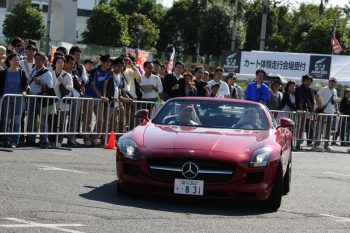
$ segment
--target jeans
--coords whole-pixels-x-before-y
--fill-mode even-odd
[[[10,96],[12,97],[5,97],[5,98],[2,103],[1,110],[1,132],[5,132],[12,133],[20,132],[21,121],[21,117],[24,110],[25,104],[22,97],[16,97]],[[16,135],[6,135],[2,138],[6,144],[13,144],[17,145],[19,142],[20,135],[14,134]]]
[[[349,143],[350,135],[350,119],[348,116],[347,118],[343,118],[340,123],[341,126],[340,127],[338,130],[338,134],[340,130],[340,138],[342,143]]]
[[[315,146],[319,146],[323,140],[324,142],[324,148],[326,148],[329,146],[331,133],[331,129],[333,118],[333,116],[324,115],[318,116],[316,124],[315,137],[316,141],[315,142]]]
[[[41,113],[42,109],[42,107],[40,103],[41,102],[36,99],[30,99],[32,98],[28,99],[28,108],[27,113],[28,111],[27,132],[30,133],[34,133],[38,132],[38,126],[36,122],[37,117],[39,114],[40,119],[40,123],[39,128],[40,126],[40,132],[47,132],[48,130],[48,115],[44,115]],[[40,142],[44,143],[49,141],[48,140],[48,135],[41,134],[40,137]],[[34,134],[30,134],[32,135],[28,135],[29,142],[34,143],[36,139],[36,135]]]
[[[50,143],[56,143],[62,144],[64,137],[63,133],[65,129],[65,122],[66,124],[65,118],[67,114],[63,111],[57,111],[57,114],[53,114],[49,115],[49,131],[52,132],[61,133],[58,135],[59,134],[54,135],[50,135],[48,136]]]
[[[78,126],[81,119],[81,101],[79,100],[73,99],[72,101],[71,99],[70,110],[68,114],[68,129],[67,131],[71,133],[79,133],[80,130]],[[76,140],[76,134],[68,134],[67,137],[68,141],[71,142],[75,142]]]

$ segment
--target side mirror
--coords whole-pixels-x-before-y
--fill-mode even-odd
[[[283,128],[294,128],[295,124],[294,121],[288,118],[284,117],[283,116],[280,120],[280,126],[279,124],[278,128],[282,127]]]
[[[140,109],[142,110],[138,110],[135,114],[135,118],[144,119],[145,121],[149,121],[149,117],[148,119],[149,114],[149,110],[147,109]]]

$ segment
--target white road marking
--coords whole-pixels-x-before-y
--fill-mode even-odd
[[[66,169],[54,167],[42,165],[37,165],[35,166],[39,167],[40,170],[53,171],[64,171],[69,172],[82,174],[84,173],[86,172],[84,172],[73,170]]]
[[[336,220],[338,222],[350,222],[350,218],[341,217],[325,214],[319,214],[322,216],[332,218]]]
[[[324,174],[328,174],[340,176],[350,177],[350,175],[337,173],[329,172],[324,172]]]
[[[23,223],[22,224],[18,224],[8,225],[10,224],[4,225],[0,225],[0,227],[9,228],[44,228],[56,230],[63,232],[76,233],[84,233],[84,232],[72,230],[64,228],[62,227],[81,227],[86,225],[78,224],[43,224],[25,220],[14,218],[4,218],[4,219],[12,221],[19,223]]]

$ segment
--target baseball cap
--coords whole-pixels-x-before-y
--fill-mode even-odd
[[[230,72],[227,77],[227,78],[231,78],[232,76],[232,78],[237,79],[237,77],[236,73],[232,72]]]
[[[311,75],[307,74],[306,74],[302,76],[302,82],[306,81],[307,80],[311,80],[312,83],[313,81],[313,77]]]
[[[332,81],[337,82],[337,79],[335,77],[331,77],[330,76],[329,81]]]
[[[181,103],[181,109],[184,109],[189,108],[194,109],[194,104],[187,103],[183,103],[182,105]]]

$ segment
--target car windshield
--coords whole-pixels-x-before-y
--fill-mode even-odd
[[[248,130],[267,130],[269,127],[268,121],[262,108],[258,105],[246,103],[232,102],[197,100],[173,100],[168,102],[160,111],[153,120],[152,122],[156,124],[169,125],[174,125],[198,127],[217,128],[247,129]]]

